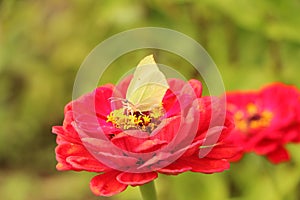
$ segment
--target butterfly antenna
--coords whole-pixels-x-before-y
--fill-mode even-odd
[[[126,99],[118,97],[111,97],[107,99],[111,101],[111,102],[122,101],[126,101]]]

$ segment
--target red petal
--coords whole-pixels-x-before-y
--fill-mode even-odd
[[[146,141],[146,138],[138,137],[138,133],[143,134],[143,132],[135,130],[131,130],[133,131],[128,131],[129,135],[125,133],[124,132],[120,133],[111,139],[111,142],[115,145],[124,150],[126,150],[130,152],[136,152],[136,148],[144,142]]]
[[[156,139],[152,140],[147,140],[141,144],[136,147],[135,150],[137,152],[152,152],[157,150],[161,148],[166,144],[167,144],[167,142]]]
[[[267,110],[272,111],[274,115],[274,119],[272,121],[272,127],[281,127],[287,125],[287,126],[291,124],[294,118],[295,119],[297,115],[295,111],[298,106],[299,108],[299,93],[297,89],[293,86],[286,85],[281,83],[273,83],[273,84],[265,86],[259,93],[261,101],[259,102],[261,107]]]
[[[68,170],[72,169],[77,171],[81,170],[92,171],[98,172],[107,169],[107,167],[94,158],[82,145],[68,143],[64,143],[59,145],[56,147],[56,155],[57,161],[60,163],[56,166],[58,170]]]
[[[171,142],[178,133],[179,129],[179,125],[180,126],[182,122],[181,123],[182,118],[177,116],[175,117],[168,118],[163,120],[157,129],[153,131],[151,135],[152,135],[151,139],[157,139],[162,141]]]
[[[83,170],[93,172],[102,172],[108,169],[108,167],[107,167],[98,161],[99,160],[84,157],[76,156],[71,156],[66,159],[67,163],[68,163],[75,169],[79,170]]]
[[[59,161],[58,157],[57,159],[58,163],[56,165],[56,169],[60,171],[72,170],[72,166],[67,163],[63,160],[64,161]]]
[[[129,173],[123,172],[125,173],[122,173],[117,176],[117,180],[122,183],[125,184],[131,185],[133,186],[142,185],[151,181],[157,178],[158,176],[156,172],[142,173]]]
[[[112,89],[113,86],[109,87],[100,87],[95,90],[95,99],[91,99],[95,101],[95,108],[97,115],[105,118],[106,120],[107,115],[109,115],[112,109],[111,107],[111,103],[109,99],[112,95],[113,90]]]
[[[66,105],[64,109],[64,113],[65,113],[72,110],[72,106],[73,102],[72,101],[70,102]]]
[[[202,158],[200,159],[196,156],[192,156],[194,157],[185,158],[184,161],[185,162],[192,168],[191,172],[192,171],[196,172],[209,173],[221,172],[230,168],[230,165],[228,161],[224,159],[218,160],[206,158]]]
[[[206,155],[207,158],[220,159],[227,159],[231,158],[235,156],[241,151],[241,147],[226,145],[218,145],[214,147],[213,147],[210,152]]]
[[[61,142],[66,141],[64,142],[75,143],[81,143],[78,134],[71,124],[67,124],[69,125],[65,125],[65,127],[61,126],[53,126],[52,128],[52,132],[58,135],[56,136],[59,137],[60,137]]]
[[[84,157],[89,156],[89,154],[85,148],[81,145],[70,143],[65,143],[58,145],[56,148],[56,153],[60,155],[66,156],[74,156],[74,155],[78,156],[82,156]]]
[[[83,115],[90,115],[96,117],[97,116],[101,118],[106,119],[107,115],[111,112],[111,103],[109,99],[112,95],[113,90],[113,86],[111,85],[107,85],[99,87],[92,92],[84,95],[77,99],[77,100],[73,101],[72,108],[73,116],[75,119],[75,121],[78,121],[77,117]]]
[[[83,138],[83,142],[84,142],[86,148],[87,148],[92,152],[94,152],[93,155],[104,164],[113,168],[116,169],[116,168],[121,169],[125,168],[124,170],[129,166],[136,166],[136,163],[139,161],[138,158],[130,156],[130,152],[128,152],[117,147],[109,141],[96,139],[92,138]]]
[[[163,103],[164,110],[166,111],[166,117],[169,117],[178,115],[179,112],[180,114],[180,105],[177,98],[176,97],[174,93],[169,89],[166,93],[162,101]]]
[[[226,126],[226,127],[231,129],[233,128],[233,124],[231,118],[231,116],[226,110],[225,102],[221,98],[213,97],[204,97],[198,100],[198,106],[200,111],[199,126],[198,124],[199,129],[198,131],[200,135],[207,131],[209,127],[212,128],[216,126],[220,127],[221,126]]]
[[[231,162],[238,162],[241,158],[242,160],[242,158],[244,154],[243,150],[242,152],[241,150],[238,154],[233,157],[229,159],[227,159]]]
[[[234,113],[238,110],[244,110],[250,102],[251,103],[255,103],[255,99],[256,101],[258,97],[257,92],[253,91],[238,91],[234,92],[227,92],[226,95],[227,106],[229,111]]]
[[[281,141],[275,140],[268,140],[266,139],[261,141],[255,146],[254,147],[253,152],[254,150],[257,154],[262,155],[267,154],[274,151],[278,146]]]
[[[187,82],[192,86],[192,87],[197,98],[200,98],[202,96],[202,92],[203,88],[201,82],[195,79],[192,79]]]
[[[274,151],[268,154],[267,155],[268,161],[269,159],[272,163],[277,164],[281,162],[285,162],[290,160],[290,157],[288,151],[281,146],[279,147]]]
[[[168,84],[172,93],[180,92],[186,83],[186,82],[180,79],[170,78],[172,79],[168,79]]]
[[[123,98],[126,98],[126,93],[129,85],[133,77],[133,75],[128,75],[130,76],[127,76],[121,80],[119,84],[117,85],[115,89],[114,94],[116,94],[116,96],[119,96]]]
[[[90,188],[92,192],[96,195],[101,196],[111,196],[119,193],[123,191],[127,188],[128,185],[121,183],[117,181],[116,176],[121,172],[115,171],[111,171],[113,172],[110,172],[95,176],[91,181],[90,184]]]
[[[189,166],[184,162],[180,160],[178,160],[168,166],[158,170],[157,171],[164,174],[172,175],[176,175],[192,169],[193,168]]]

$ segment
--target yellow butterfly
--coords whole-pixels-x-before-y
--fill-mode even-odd
[[[123,107],[128,113],[132,114],[135,112],[141,113],[146,111],[150,111],[153,107],[161,105],[164,96],[169,87],[165,75],[159,70],[158,66],[153,57],[153,55],[149,55],[142,59],[137,66],[132,79],[128,87],[126,95],[126,99],[120,99],[114,98],[111,100],[122,100]]]

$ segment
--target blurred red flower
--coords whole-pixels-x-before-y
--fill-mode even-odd
[[[169,88],[164,97],[161,108],[154,107],[152,111],[142,113],[138,112],[132,113],[128,116],[121,112],[117,108],[118,101],[112,104],[111,97],[115,96],[124,97],[131,78],[127,78],[116,86],[109,84],[102,86],[87,94],[69,103],[64,110],[65,116],[63,126],[54,126],[53,131],[57,136],[56,158],[58,162],[57,169],[62,170],[88,171],[100,173],[91,180],[90,187],[94,194],[104,196],[110,196],[125,190],[128,185],[135,186],[142,185],[157,178],[159,173],[174,175],[187,171],[206,173],[220,172],[229,168],[229,159],[236,155],[238,148],[223,142],[233,128],[233,121],[227,113],[225,105],[220,98],[201,97],[202,89],[201,83],[196,80],[184,81],[176,79],[168,80]]]
[[[300,142],[300,95],[298,90],[293,86],[286,85],[281,83],[274,83],[267,86],[258,91],[254,91],[244,92],[240,91],[236,92],[228,92],[226,97],[228,110],[233,114],[235,124],[235,128],[230,137],[231,141],[244,147],[244,153],[252,151],[260,155],[265,155],[270,162],[274,163],[278,163],[290,160],[289,152],[284,148],[285,144],[291,142]],[[240,158],[236,157],[237,161]]]

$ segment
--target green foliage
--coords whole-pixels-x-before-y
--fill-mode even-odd
[[[55,158],[54,154],[55,136],[51,134],[51,126],[61,124],[63,117],[63,107],[71,98],[73,83],[76,73],[85,57],[98,44],[114,34],[133,28],[148,26],[159,26],[174,29],[190,36],[204,46],[219,68],[227,90],[246,89],[256,89],[269,82],[282,81],[300,87],[299,69],[300,45],[300,20],[299,16],[300,4],[298,0],[253,1],[215,0],[169,0],[165,1],[153,0],[139,1],[135,0],[113,1],[83,1],[75,0],[65,1],[1,0],[0,5],[0,180],[0,198],[10,200],[45,199],[121,199],[140,199],[137,188],[128,188],[124,193],[111,198],[103,198],[93,197],[88,189],[88,181],[92,175],[72,173],[55,173]],[[295,145],[290,147],[292,154],[292,163],[271,166],[264,160],[253,155],[246,156],[241,163],[233,164],[232,169],[226,173],[211,175],[188,173],[175,177],[161,176],[157,181],[158,192],[161,199],[209,199],[262,199],[299,199],[300,194],[296,192],[300,184],[299,161],[300,147]],[[140,58],[152,51],[144,50],[126,54],[112,64],[99,82],[99,84],[110,82],[116,83],[124,73],[137,64]],[[202,78],[187,62],[167,52],[155,51],[158,60],[175,68],[187,78]]]

